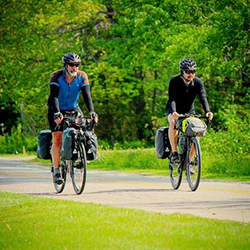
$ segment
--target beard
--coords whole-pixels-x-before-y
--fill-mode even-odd
[[[184,79],[188,82],[190,82],[196,77],[192,76],[187,76],[189,77],[184,77]]]
[[[77,74],[77,72],[70,71],[69,74],[71,77],[75,77]]]

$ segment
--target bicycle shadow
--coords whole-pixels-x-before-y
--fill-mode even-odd
[[[126,188],[128,189],[119,189],[95,191],[89,191],[85,190],[82,195],[100,194],[125,193],[151,193],[178,192],[186,193],[189,192],[189,193],[193,191],[182,189],[175,190],[172,188],[163,188],[159,189],[151,188],[147,188],[135,189],[137,188],[132,189]],[[51,197],[56,196],[68,197],[74,195],[78,196],[78,195],[72,192],[73,193],[57,193],[53,191],[54,192],[35,193],[27,193],[28,195],[39,196],[47,196]]]

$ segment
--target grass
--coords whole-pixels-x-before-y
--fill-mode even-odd
[[[17,194],[0,193],[0,249],[151,249],[249,249],[250,241],[250,224],[227,221],[212,220],[193,216],[176,214],[169,215],[140,211],[129,209],[112,208],[107,206],[90,204],[85,203],[50,199]]]
[[[157,158],[155,152],[155,148],[147,148],[145,149],[130,149],[124,150],[120,149],[112,150],[98,150],[98,155],[97,159],[93,161],[88,163],[88,169],[115,170],[120,170],[126,172],[132,172],[153,174],[162,175],[168,175],[168,159],[162,160]],[[202,152],[202,178],[205,179],[230,180],[231,181],[250,181],[250,155],[243,157],[242,156],[238,157],[229,155],[227,157],[225,156],[211,154],[207,151],[203,150],[206,152]],[[50,166],[50,161],[37,159],[36,158],[35,162],[39,162],[43,164],[49,164]]]
[[[168,174],[168,159],[162,160],[157,158],[153,147],[148,149],[139,149],[117,150],[99,150],[99,157],[94,161],[89,164],[89,167],[94,169],[117,170],[139,172],[155,174]],[[249,155],[244,158],[236,158],[232,156],[223,157],[218,155],[212,155],[208,153],[204,152],[202,155],[203,164],[202,173],[202,178],[215,179],[223,179],[241,181],[250,181],[250,157]]]

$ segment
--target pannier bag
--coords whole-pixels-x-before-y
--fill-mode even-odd
[[[51,159],[50,148],[51,150],[52,140],[52,135],[51,130],[41,130],[38,136],[37,153],[37,157],[41,159]]]
[[[86,138],[86,148],[87,160],[89,160],[90,161],[95,159],[97,155],[97,149],[98,145],[97,138],[96,134],[92,131],[87,131],[85,132]]]
[[[182,130],[185,134],[185,135],[189,136],[193,136],[197,135],[200,136],[204,136],[207,128],[207,126],[205,122],[195,117],[190,117],[188,118],[183,120],[182,125]]]
[[[77,159],[77,152],[75,146],[76,136],[77,134],[76,129],[72,128],[67,128],[67,129],[63,131],[62,143],[61,152],[61,157],[64,159],[68,160],[72,160]]]
[[[156,156],[161,159],[163,159],[167,158],[170,154],[171,150],[171,147],[170,142],[168,136],[168,127],[161,127],[157,130],[155,138],[155,142]]]

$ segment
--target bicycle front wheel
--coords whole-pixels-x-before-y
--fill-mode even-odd
[[[73,187],[76,194],[80,195],[83,191],[85,186],[86,180],[87,164],[86,153],[84,145],[81,143],[79,143],[77,153],[78,151],[78,155],[77,160],[72,160],[71,163],[72,163],[71,170],[71,175]]]
[[[202,161],[201,156],[201,151],[199,142],[197,138],[196,137],[192,137],[194,138],[191,138],[190,145],[189,149],[187,150],[186,165],[187,177],[187,181],[191,190],[191,191],[195,191],[198,187],[200,182],[201,172]]]
[[[64,161],[62,161],[59,166],[60,173],[63,180],[63,183],[62,184],[58,184],[54,182],[54,186],[57,193],[61,193],[64,189],[66,183],[67,173],[66,162]],[[52,177],[53,175],[53,166],[52,168]]]
[[[169,168],[170,180],[173,188],[176,190],[179,188],[182,180],[183,164],[182,160],[180,163],[171,163],[169,160]]]

